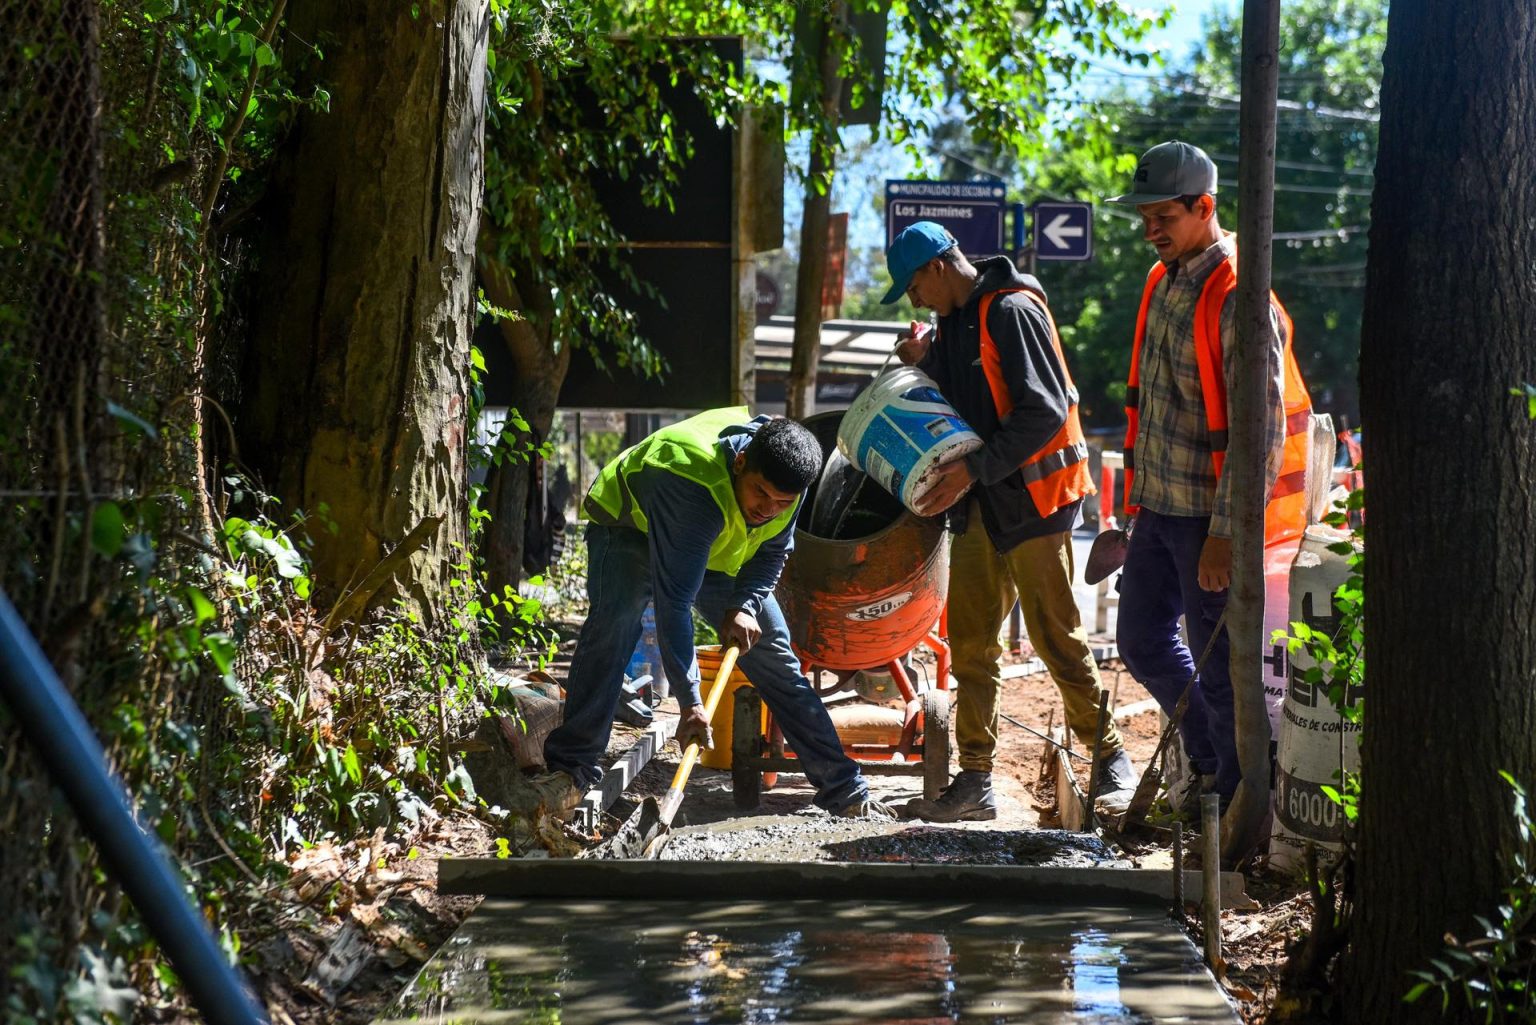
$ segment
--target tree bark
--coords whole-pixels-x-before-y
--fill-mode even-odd
[[[568,370],[572,348],[567,343],[556,352],[549,335],[554,306],[547,288],[518,288],[518,280],[535,280],[529,268],[515,269],[497,260],[493,232],[488,229],[481,234],[479,265],[481,283],[490,301],[498,307],[519,312],[523,319],[501,321],[498,329],[516,368],[511,380],[513,406],[540,438],[547,438],[553,421],[561,388]],[[487,476],[486,509],[492,515],[481,545],[490,591],[500,595],[509,585],[514,591],[521,580],[528,495],[531,481],[526,460],[505,459],[490,468]]]
[[[434,625],[467,534],[466,428],[470,337],[473,326],[473,258],[481,205],[488,0],[434,0],[415,6],[391,0],[339,0],[295,7],[288,29],[325,49],[315,72],[331,97],[329,111],[305,113],[287,142],[271,194],[241,412],[242,447],[286,509],[325,514],[336,529],[312,522],[314,575],[323,595],[335,596],[360,580],[421,521],[442,516],[442,528],[374,600],[375,605],[403,597]]]
[[[1270,726],[1263,686],[1261,654],[1263,650],[1266,423],[1271,412],[1267,399],[1268,355],[1271,332],[1271,287],[1277,80],[1280,0],[1245,0],[1243,14],[1238,233],[1241,244],[1238,262],[1236,381],[1229,399],[1230,447],[1223,472],[1229,474],[1233,512],[1232,576],[1227,615],[1236,747],[1243,776],[1222,825],[1222,856],[1233,865],[1262,844],[1265,814],[1270,802],[1269,769]]]
[[[1407,1006],[1400,999],[1450,930],[1466,937],[1474,929],[1473,914],[1492,915],[1508,877],[1502,861],[1517,841],[1509,791],[1496,774],[1506,769],[1529,789],[1536,780],[1536,428],[1509,389],[1536,380],[1536,350],[1529,333],[1536,316],[1536,82],[1529,65],[1536,48],[1536,10],[1525,0],[1465,0],[1455,5],[1396,0],[1390,12],[1362,338],[1362,406],[1369,487],[1369,567],[1364,584],[1370,634],[1363,739],[1357,914],[1340,993],[1348,1022],[1470,1021],[1466,1011],[1442,1017],[1437,993]]]

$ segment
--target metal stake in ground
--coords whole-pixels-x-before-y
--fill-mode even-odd
[[[1101,772],[1102,749],[1109,718],[1109,706],[1105,696],[1101,695],[1096,731],[1089,776],[1088,791],[1085,801],[1084,832],[1093,832],[1097,826],[1096,808],[1095,799],[1098,789]]]
[[[1222,939],[1220,926],[1221,894],[1220,875],[1221,871],[1219,825],[1220,815],[1219,796],[1214,793],[1201,796],[1203,893],[1202,908],[1206,961],[1218,978],[1224,975],[1221,950]]]

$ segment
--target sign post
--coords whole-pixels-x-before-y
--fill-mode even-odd
[[[1004,252],[1005,185],[990,181],[958,182],[888,180],[886,184],[887,247],[903,229],[918,221],[933,221],[943,226],[954,236],[962,251],[969,257],[997,255]]]
[[[1037,202],[1034,207],[1034,246],[1039,260],[1086,261],[1092,258],[1092,204],[1079,202]]]

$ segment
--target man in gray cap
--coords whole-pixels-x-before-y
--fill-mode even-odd
[[[1231,575],[1232,516],[1229,478],[1223,474],[1235,336],[1236,237],[1220,228],[1216,212],[1217,170],[1209,156],[1196,146],[1174,140],[1154,147],[1139,160],[1131,191],[1109,201],[1136,207],[1159,260],[1148,275],[1138,315],[1128,382],[1125,501],[1135,521],[1120,583],[1117,641],[1125,665],[1171,717],[1195,669],[1191,650],[1203,651],[1222,619]],[[1309,398],[1291,352],[1291,320],[1272,294],[1268,365],[1266,545],[1293,537],[1302,530]],[[1177,814],[1194,818],[1201,792],[1218,792],[1224,809],[1240,782],[1226,632],[1222,627],[1191,693],[1179,727],[1191,771],[1170,801]],[[1177,620],[1185,615],[1190,643],[1182,640]]]

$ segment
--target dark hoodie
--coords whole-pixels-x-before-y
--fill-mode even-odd
[[[1035,277],[1019,273],[1007,256],[977,260],[978,282],[963,306],[939,320],[937,337],[918,367],[936,381],[942,394],[983,440],[984,447],[966,457],[979,497],[985,529],[998,552],[1006,552],[1027,539],[1072,530],[1079,522],[1082,501],[1073,502],[1045,518],[1039,517],[1019,471],[1020,465],[1044,447],[1066,422],[1069,403],[1066,380],[1053,346],[1049,321],[1039,305],[1015,291],[993,298],[988,311],[988,330],[999,352],[1002,372],[1014,405],[1009,417],[1001,419],[980,361],[979,302],[985,294],[1005,289],[1028,289],[1044,301],[1045,292]],[[968,499],[964,499],[950,511],[950,529],[962,534],[968,527]]]

